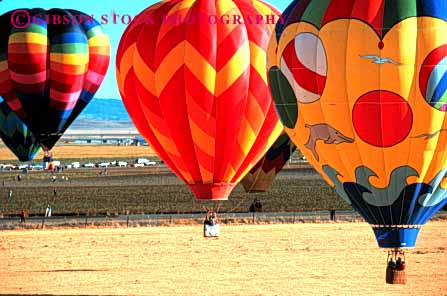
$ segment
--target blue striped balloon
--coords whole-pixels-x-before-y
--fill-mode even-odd
[[[6,102],[2,101],[0,104],[0,136],[4,143],[17,157],[21,161],[31,161],[39,151],[41,147],[35,137],[23,122],[9,107]]]

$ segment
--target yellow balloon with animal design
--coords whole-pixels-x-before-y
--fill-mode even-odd
[[[298,60],[286,61],[285,56],[292,43],[294,47],[304,46],[310,41],[315,48],[313,55],[317,54],[318,65],[314,66],[317,74],[316,87],[322,94],[309,91],[305,87],[308,82],[291,84],[298,103],[297,123],[292,128],[286,127],[287,133],[299,147],[306,147],[302,151],[307,158],[319,171],[330,185],[334,185],[323,170],[323,166],[329,163],[339,174],[340,182],[356,182],[355,168],[365,166],[371,169],[376,175],[369,180],[374,187],[383,188],[387,186],[392,172],[404,163],[416,170],[419,175],[408,176],[407,183],[424,182],[429,183],[443,167],[447,159],[445,149],[447,142],[447,124],[444,120],[445,112],[439,107],[428,104],[419,85],[423,83],[423,67],[431,55],[439,55],[447,39],[447,29],[444,20],[428,17],[406,18],[389,30],[381,42],[374,30],[362,21],[342,19],[331,22],[319,30],[312,25],[304,22],[290,25],[284,29],[279,42],[275,60],[270,62],[280,68],[289,81],[292,74],[288,68],[302,67],[303,74],[309,71],[304,63]],[[418,27],[431,28],[423,33],[418,33]],[[305,55],[296,48],[292,48],[298,56]],[[417,152],[409,160],[408,151]],[[302,61],[310,58],[303,56]]]

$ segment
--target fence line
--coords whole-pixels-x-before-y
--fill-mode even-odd
[[[0,230],[14,229],[19,228],[45,228],[45,226],[56,227],[78,227],[97,226],[101,227],[114,226],[132,227],[141,226],[155,226],[175,224],[198,224],[203,223],[204,214],[139,214],[111,216],[55,216],[51,217],[35,216],[27,218],[23,224],[18,217],[8,217],[0,218]],[[219,213],[220,224],[243,223],[302,223],[331,222],[330,211],[314,211],[312,212],[275,212],[231,213]],[[359,214],[353,211],[337,211],[335,217],[335,221],[340,222],[358,222],[364,220]],[[442,216],[447,215],[447,211],[437,212],[436,216]]]

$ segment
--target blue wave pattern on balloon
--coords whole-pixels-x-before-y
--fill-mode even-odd
[[[356,168],[356,182],[349,182],[341,183],[338,178],[339,175],[336,170],[326,165],[323,169],[335,185],[335,189],[344,199],[348,199],[353,208],[361,214],[364,219],[375,227],[374,231],[380,247],[410,247],[414,246],[420,226],[424,224],[447,203],[447,190],[440,186],[441,182],[447,174],[447,169],[442,170],[428,183],[416,183],[408,184],[406,180],[411,176],[418,176],[416,170],[408,166],[403,166],[395,169],[392,173],[387,188],[376,188],[368,180],[376,175],[372,170],[364,166]]]

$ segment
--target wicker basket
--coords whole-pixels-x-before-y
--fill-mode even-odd
[[[388,266],[386,270],[386,283],[391,284],[406,284],[407,282],[407,280],[405,270],[399,270]]]

